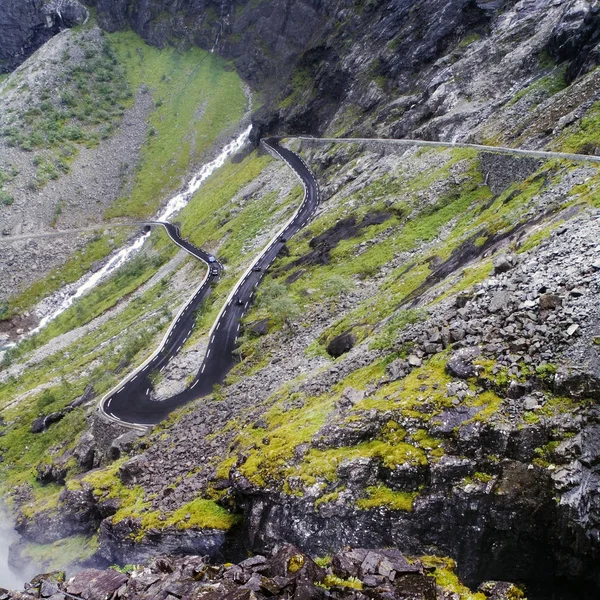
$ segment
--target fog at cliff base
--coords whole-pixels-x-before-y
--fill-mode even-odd
[[[0,588],[4,588],[14,590],[19,590],[23,588],[23,584],[31,579],[34,573],[17,572],[9,567],[8,558],[10,544],[18,540],[18,535],[15,531],[11,522],[7,516],[5,511],[0,506]]]

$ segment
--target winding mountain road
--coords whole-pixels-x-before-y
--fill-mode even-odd
[[[216,259],[183,239],[175,225],[163,222],[148,222],[148,225],[162,225],[173,241],[194,256],[207,263],[209,268],[205,279],[176,317],[156,352],[100,401],[99,410],[109,419],[131,427],[145,428],[161,421],[175,409],[190,401],[211,393],[215,384],[221,383],[235,363],[234,351],[240,328],[240,321],[252,301],[257,286],[287,240],[308,223],[316,210],[320,199],[317,183],[309,168],[299,155],[279,145],[280,138],[270,138],[262,141],[266,148],[287,163],[301,180],[305,190],[303,202],[291,218],[252,264],[237,283],[218,316],[209,334],[209,342],[204,359],[188,388],[184,391],[166,400],[156,401],[151,398],[153,373],[161,372],[181,348],[190,335],[195,321],[194,313],[210,291],[211,284],[220,277],[223,267]],[[397,140],[370,138],[315,138],[299,135],[297,139],[325,143],[385,142],[400,145],[448,148],[471,148],[482,151],[551,159],[563,159],[600,164],[600,157],[576,154],[486,146],[473,144],[436,142],[403,139]]]
[[[289,238],[306,225],[316,210],[319,200],[319,191],[315,178],[301,157],[295,153],[279,145],[279,137],[262,141],[269,150],[287,163],[301,180],[305,191],[302,203],[293,215],[250,266],[237,283],[219,314],[209,334],[209,342],[205,356],[189,387],[182,392],[166,400],[158,401],[152,399],[153,379],[166,368],[169,362],[180,350],[191,334],[195,321],[195,312],[211,290],[211,286],[221,275],[223,267],[215,258],[182,238],[177,227],[167,222],[149,221],[147,225],[164,227],[171,239],[182,248],[208,265],[208,272],[201,284],[176,316],[156,351],[139,367],[101,399],[98,411],[111,420],[133,427],[147,427],[163,421],[173,410],[191,401],[211,393],[215,384],[221,383],[236,361],[234,353],[240,328],[240,321],[252,301],[257,286]]]

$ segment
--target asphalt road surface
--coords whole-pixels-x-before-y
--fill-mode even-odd
[[[319,200],[319,191],[315,178],[300,156],[278,145],[279,138],[271,138],[262,142],[289,165],[301,180],[305,189],[304,199],[299,209],[259,256],[237,284],[220,313],[210,332],[206,354],[189,387],[184,391],[166,400],[156,401],[151,398],[153,386],[150,376],[163,371],[174,356],[179,352],[191,333],[195,322],[195,312],[208,294],[212,284],[218,280],[223,269],[217,259],[183,239],[177,227],[169,223],[148,221],[149,225],[163,226],[173,241],[194,256],[207,263],[209,269],[206,278],[174,320],[157,351],[144,363],[101,400],[99,410],[112,420],[131,425],[147,426],[156,424],[163,420],[175,409],[193,400],[210,394],[215,384],[221,383],[236,362],[234,351],[240,331],[240,321],[252,302],[258,284],[289,238],[307,224],[316,210]]]

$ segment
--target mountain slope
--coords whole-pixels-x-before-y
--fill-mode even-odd
[[[5,416],[2,470],[24,540],[20,554],[47,558],[59,544],[78,544],[87,535],[86,557],[101,564],[141,562],[163,552],[201,552],[228,559],[241,551],[267,551],[287,541],[319,556],[347,546],[393,546],[408,554],[438,554],[457,559],[459,573],[472,588],[488,578],[526,582],[529,597],[592,597],[598,587],[598,336],[598,165],[592,162],[521,157],[455,147],[430,148],[375,141],[288,140],[315,172],[324,200],[314,219],[286,247],[268,274],[243,325],[238,365],[212,396],[198,400],[143,437],[112,427],[94,415],[94,400],[145,356],[198,272],[158,238],[141,268],[123,271],[39,337],[10,353],[0,395]],[[266,92],[266,102],[255,117],[254,137],[279,130],[372,137],[409,136],[595,154],[599,138],[594,26],[597,10],[588,2],[350,2],[285,4],[269,2],[164,6],[160,3],[98,3],[99,22],[111,29],[130,25],[158,45],[174,39],[210,46],[223,27],[217,50],[233,58],[243,74]],[[182,387],[202,356],[210,326],[233,282],[302,197],[290,173],[258,150],[238,156],[211,180],[180,216],[183,235],[227,260],[228,277],[216,289],[181,357],[157,383],[164,396]],[[34,418],[66,413],[41,433],[30,432]]]

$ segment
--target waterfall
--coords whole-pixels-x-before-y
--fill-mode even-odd
[[[210,51],[213,54],[217,47],[222,34],[225,27],[229,25],[230,20],[230,16],[232,8],[230,0],[221,0],[220,7],[220,14],[218,23],[219,27],[216,37],[215,41]]]
[[[48,315],[44,316],[37,327],[28,333],[28,335],[35,334],[70,307],[76,300],[92,289],[101,281],[111,275],[128,260],[138,253],[151,233],[147,232],[136,237],[130,244],[113,255],[103,267],[94,273],[86,275],[74,284],[53,294],[49,301],[50,307],[58,304],[58,308],[51,311]],[[252,126],[248,126],[240,135],[224,147],[218,156],[210,162],[202,166],[198,172],[189,182],[183,191],[173,196],[155,218],[148,220],[167,221],[187,205],[189,201],[198,190],[204,181],[226,162],[231,155],[240,150],[247,140],[251,130]]]

